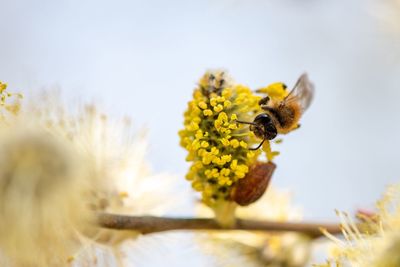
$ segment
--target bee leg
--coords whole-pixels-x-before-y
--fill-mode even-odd
[[[249,148],[249,150],[257,150],[262,146],[266,139],[264,138],[260,144],[255,148]]]
[[[297,124],[297,126],[293,129],[295,130],[299,129],[301,126],[301,124]]]

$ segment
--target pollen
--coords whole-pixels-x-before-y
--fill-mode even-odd
[[[240,143],[237,139],[233,139],[230,141],[230,145],[234,148],[235,148],[239,147]]]
[[[209,147],[209,143],[206,141],[202,141],[201,143],[201,147],[205,148]]]
[[[242,141],[240,141],[240,146],[244,148],[248,148],[246,147],[248,146],[246,142]]]
[[[232,105],[231,101],[227,100],[225,101],[224,102],[224,107],[227,108],[231,106]]]
[[[213,114],[212,110],[208,109],[207,109],[203,111],[204,116],[212,116]]]
[[[230,141],[226,138],[221,138],[220,141],[224,147],[226,147],[230,145]]]
[[[276,82],[271,84],[266,87],[258,89],[258,92],[266,94],[273,100],[280,100],[287,96],[288,92],[286,89],[286,85],[284,83],[280,82]]]
[[[16,93],[12,93],[8,91],[7,90],[8,86],[7,84],[0,81],[0,108],[2,108],[8,112],[9,114],[16,115],[19,113],[20,109],[20,99],[22,99],[22,94]],[[3,114],[1,109],[0,110],[0,120],[5,118],[5,114]]]
[[[202,109],[207,109],[208,106],[207,105],[204,101],[201,102],[197,105]]]
[[[210,105],[214,107],[218,104],[216,103],[218,103],[216,98],[211,98],[210,101]]]
[[[216,105],[218,106],[214,106],[214,108],[213,108],[216,113],[217,111],[217,113],[223,110],[225,108],[220,104]]]

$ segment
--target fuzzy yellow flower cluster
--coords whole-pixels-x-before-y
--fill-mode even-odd
[[[331,257],[326,264],[320,265],[314,265],[320,267],[345,267],[349,266],[354,267],[400,267],[400,184],[389,187],[382,198],[377,203],[377,210],[376,214],[367,216],[362,214],[363,224],[357,225],[345,212],[337,212],[342,221],[344,240],[339,239],[326,232],[325,234],[333,241],[335,245],[331,252]]]
[[[184,129],[179,132],[181,139],[181,145],[189,152],[186,160],[192,162],[190,169],[186,176],[195,190],[201,192],[203,202],[212,207],[218,201],[229,200],[231,191],[237,181],[245,177],[252,165],[260,154],[261,150],[253,151],[248,149],[258,145],[260,141],[248,128],[248,126],[237,123],[235,120],[252,121],[256,115],[262,112],[258,103],[261,97],[254,95],[250,88],[232,82],[225,72],[219,71],[214,72],[207,72],[201,79],[193,94],[193,99],[188,104],[188,108],[184,115]],[[270,146],[267,142],[266,148]]]

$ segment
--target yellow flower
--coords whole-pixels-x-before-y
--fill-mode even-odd
[[[179,132],[181,140],[180,144],[188,151],[187,161],[192,162],[192,166],[186,176],[187,180],[191,181],[193,189],[202,193],[202,201],[215,210],[222,210],[227,211],[236,207],[231,204],[231,193],[238,180],[243,179],[249,171],[249,167],[255,163],[263,150],[252,151],[248,148],[256,147],[261,141],[249,130],[248,125],[239,124],[236,120],[251,121],[262,111],[258,103],[261,97],[254,94],[251,89],[243,85],[233,83],[224,71],[206,72],[200,80],[198,85],[193,94],[193,98],[188,104],[188,108],[184,114],[184,129]],[[263,148],[270,162],[277,153],[270,150],[270,145],[267,140]],[[275,97],[282,94],[279,86],[272,86],[267,90]],[[228,216],[224,211],[224,217]]]
[[[261,152],[257,150],[251,158],[246,156],[248,151],[247,147],[256,145],[260,141],[250,136],[246,127],[235,122],[237,118],[251,120],[260,110],[258,103],[260,97],[254,95],[249,88],[231,83],[224,72],[208,72],[202,78],[193,95],[193,100],[189,102],[188,109],[185,113],[185,129],[180,131],[181,145],[189,151],[188,159],[198,166],[201,162],[201,167],[189,175],[195,188],[203,188],[203,201],[212,206],[218,201],[224,201],[228,199],[232,185],[246,174],[247,169],[243,168],[237,171],[226,172],[233,169],[229,166],[249,166]],[[212,194],[204,194],[204,188],[212,188]],[[240,95],[242,99],[240,105],[235,104]]]
[[[345,267],[349,266],[356,267],[372,266],[373,267],[396,267],[400,266],[400,256],[399,252],[400,246],[400,184],[388,188],[384,195],[377,203],[377,211],[375,215],[371,216],[362,215],[361,219],[365,222],[358,226],[347,213],[341,212],[337,212],[338,216],[341,218],[344,238],[344,240],[339,239],[325,231],[326,236],[333,241],[334,246],[331,252],[331,258],[327,260],[327,264],[315,265],[316,266],[335,267],[333,266]]]

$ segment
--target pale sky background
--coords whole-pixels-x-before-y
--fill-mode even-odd
[[[188,165],[184,160],[186,153],[179,145],[177,132],[182,126],[184,111],[197,81],[206,69],[221,67],[229,71],[236,81],[257,88],[281,79],[291,86],[302,72],[307,71],[316,88],[314,102],[303,118],[301,129],[284,137],[284,143],[275,148],[282,152],[276,161],[278,168],[273,178],[273,185],[282,188],[289,188],[293,191],[296,204],[303,206],[305,219],[335,220],[334,209],[353,211],[358,208],[370,208],[386,186],[400,180],[400,33],[390,32],[379,16],[382,1],[364,0],[276,0],[138,1],[44,1],[0,1],[0,80],[8,82],[11,91],[21,91],[27,93],[45,88],[59,87],[68,98],[98,101],[112,115],[127,115],[133,118],[137,126],[146,125],[149,129],[150,147],[148,158],[155,172],[166,171],[184,176]],[[189,184],[182,179],[182,186],[189,189]]]

